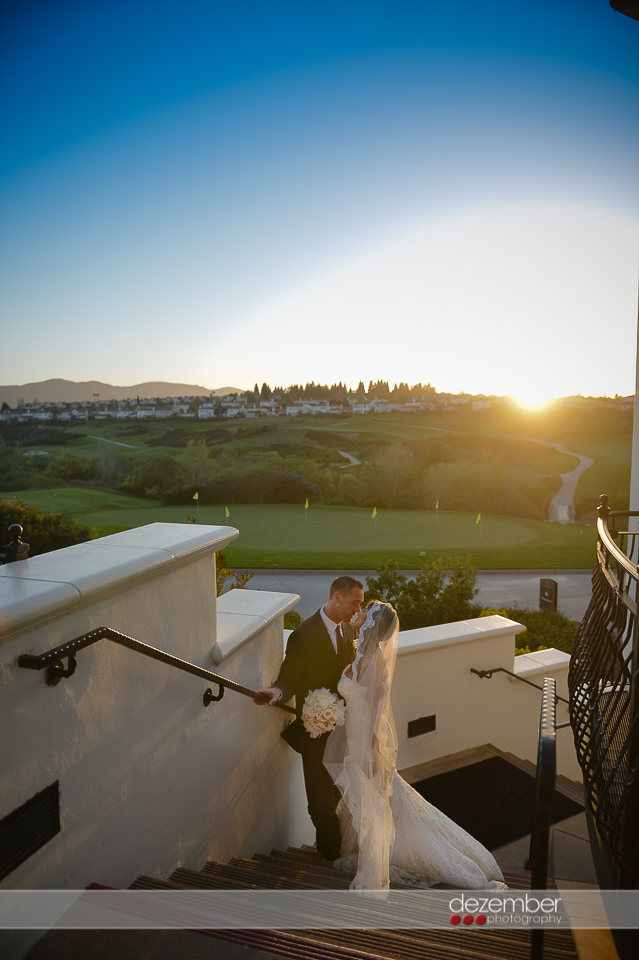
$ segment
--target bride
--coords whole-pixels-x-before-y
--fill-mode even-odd
[[[396,612],[389,604],[372,601],[353,624],[360,632],[355,659],[344,671],[337,688],[346,703],[345,724],[334,728],[327,742],[323,761],[342,796],[338,808],[342,837],[341,858],[333,864],[337,869],[357,871],[350,888],[363,890],[388,889],[391,879],[426,887],[441,883],[462,888],[505,888],[502,874],[494,858],[486,848],[432,805],[427,803],[396,771],[397,743],[390,702],[390,692],[397,650],[399,625]]]

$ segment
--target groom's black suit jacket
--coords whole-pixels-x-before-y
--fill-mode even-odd
[[[343,639],[339,640],[336,654],[319,610],[293,631],[288,640],[286,655],[275,683],[282,691],[282,702],[287,702],[294,694],[296,701],[297,719],[283,731],[282,736],[297,752],[303,753],[314,741],[306,731],[300,718],[303,705],[309,691],[324,687],[336,693],[337,684],[344,669],[354,658],[353,640],[356,632],[350,623],[342,623]],[[325,741],[325,734],[319,740]]]

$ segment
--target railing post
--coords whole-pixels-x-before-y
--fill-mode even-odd
[[[554,679],[546,677],[543,682],[543,690],[540,717],[540,723],[531,844],[531,890],[545,890],[547,886],[550,828],[550,815],[555,791],[556,773],[556,683]],[[531,948],[531,960],[541,960],[543,953],[543,929],[536,929],[532,931]]]
[[[10,526],[8,531],[11,538],[11,541],[3,547],[3,553],[0,553],[0,565],[27,559],[29,554],[30,544],[22,542],[21,538],[23,531],[22,525],[14,524]]]

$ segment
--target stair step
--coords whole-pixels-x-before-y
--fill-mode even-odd
[[[227,865],[219,863],[220,871],[215,871],[204,868],[200,871],[183,868],[177,868],[171,875],[169,879],[182,887],[191,887],[205,889],[262,889],[264,885],[246,872],[239,872],[225,869]]]
[[[273,851],[268,855],[254,855],[265,863],[275,860],[285,871],[297,870],[298,874],[313,880],[312,888],[333,887],[348,887],[355,874],[354,872],[339,871],[333,868],[332,864],[323,858],[317,863],[296,854],[290,855],[288,851]],[[413,885],[399,882],[391,882],[390,888],[394,890],[413,889]],[[455,889],[446,884],[435,884],[432,889]]]
[[[284,868],[290,871],[302,871],[311,872],[319,877],[323,876],[335,878],[346,879],[350,882],[354,875],[352,872],[342,871],[334,869],[330,862],[326,861],[316,864],[312,861],[305,861],[301,859],[291,857],[290,858],[286,852],[274,851],[267,855],[261,854],[255,854],[253,857],[263,863],[273,862],[279,864]]]
[[[584,805],[584,791],[583,784],[571,780],[562,775],[557,775],[556,780],[556,791],[573,800],[581,805]],[[534,777],[536,776],[536,764],[530,761],[522,759],[511,753],[499,750],[494,748],[495,754],[500,756],[518,768]]]
[[[129,889],[146,889],[150,890],[155,889],[179,889],[178,885],[173,883],[169,880],[164,880],[143,875],[139,875],[136,879],[130,886]]]
[[[319,883],[313,875],[304,873],[294,875],[274,863],[266,866],[251,861],[245,864],[227,864],[207,863],[202,870],[202,874],[207,877],[213,876],[220,881],[225,881],[230,888],[249,883],[260,888],[273,889],[317,889],[326,886],[326,888],[347,888],[349,882],[338,878]]]
[[[279,931],[220,931],[220,938],[296,960],[372,960],[379,958],[386,960],[527,960],[530,956],[530,933],[526,931],[492,931],[485,928],[480,932],[455,929],[450,931],[318,931],[290,933]],[[570,931],[545,931],[544,960],[577,960],[577,954]]]
[[[530,931],[489,929],[485,927],[478,931],[456,928],[450,930],[320,930],[306,931],[242,930],[232,929],[203,931],[210,936],[293,960],[528,960],[530,953]],[[131,885],[134,889],[336,889],[348,887],[353,874],[337,871],[312,848],[291,848],[287,850],[274,850],[269,854],[256,854],[251,858],[233,858],[227,863],[209,861],[201,871],[180,867],[166,881],[141,876]],[[544,960],[578,960],[571,932],[546,930],[544,944]],[[513,890],[530,888],[530,876],[505,874],[506,883]]]
[[[331,871],[324,868],[316,869],[295,864],[291,865],[284,860],[263,855],[259,860],[259,868],[254,868],[257,875],[280,877],[285,876],[297,885],[314,888],[322,887],[340,889],[347,889],[353,877],[353,874],[346,874],[339,871]]]

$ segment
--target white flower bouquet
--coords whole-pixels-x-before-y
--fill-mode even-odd
[[[345,721],[345,704],[343,700],[326,688],[319,688],[308,693],[302,709],[302,721],[305,728],[312,738],[316,738],[327,732],[332,731],[334,727],[344,725]]]

